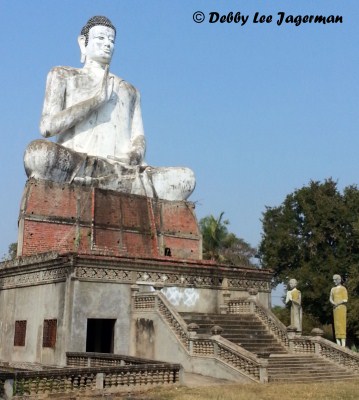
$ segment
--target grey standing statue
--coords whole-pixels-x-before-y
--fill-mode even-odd
[[[290,279],[289,284],[290,290],[287,291],[286,299],[286,303],[291,303],[291,326],[297,329],[297,332],[300,333],[302,332],[302,315],[301,296],[301,292],[297,288],[298,283],[296,279]]]
[[[46,140],[35,140],[27,147],[24,158],[25,168],[28,178],[43,179],[61,183],[70,183],[93,186],[128,193],[137,194],[169,200],[186,200],[195,188],[194,173],[187,167],[149,167],[144,160],[146,145],[141,114],[140,95],[137,89],[128,82],[109,72],[109,67],[115,47],[116,29],[108,18],[101,16],[95,16],[90,19],[82,29],[78,41],[81,52],[81,60],[84,64],[83,68],[63,67],[55,67],[48,74],[45,98],[40,126],[40,131],[45,138],[56,136],[57,144]]]

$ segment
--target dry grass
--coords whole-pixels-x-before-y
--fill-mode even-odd
[[[207,387],[189,388],[183,387],[159,388],[150,390],[143,393],[131,393],[119,395],[103,395],[95,397],[110,400],[114,399],[133,400],[287,400],[291,400],[296,398],[302,400],[359,400],[359,378],[358,381],[325,383],[299,384],[270,384],[264,385],[258,384],[213,386]],[[85,400],[83,396],[81,399]]]

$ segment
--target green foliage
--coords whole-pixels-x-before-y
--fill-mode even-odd
[[[17,255],[17,242],[13,242],[15,243],[11,243],[8,248],[8,253],[2,257],[2,261],[7,261],[15,259]]]
[[[290,311],[289,307],[274,306],[272,309],[273,314],[286,326],[289,326],[290,324]]]
[[[237,237],[234,233],[230,233],[227,227],[229,224],[229,220],[223,220],[223,211],[217,219],[212,215],[202,218],[199,222],[200,227],[203,238],[203,258],[216,261],[222,263],[232,265],[251,266],[255,265],[250,261],[256,254],[256,249],[252,248],[249,244],[242,239]]]
[[[359,339],[359,275],[359,191],[356,186],[348,186],[341,194],[337,188],[337,184],[331,178],[322,183],[311,181],[308,185],[288,195],[279,207],[268,207],[263,215],[263,235],[259,250],[261,260],[263,268],[271,268],[274,272],[275,283],[286,282],[291,278],[297,278],[298,286],[302,293],[302,304],[304,313],[309,314],[318,319],[321,324],[332,323],[332,308],[328,300],[331,287],[333,286],[332,278],[333,274],[341,274],[349,293],[348,316],[348,332],[351,337]]]

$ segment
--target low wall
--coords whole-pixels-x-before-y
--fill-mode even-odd
[[[49,369],[42,371],[28,371],[0,372],[0,396],[7,398],[21,399],[23,395],[30,399],[41,398],[54,394],[87,393],[98,391],[102,394],[148,388],[154,386],[179,384],[182,378],[181,365],[156,362],[147,363],[148,360],[142,360],[138,358],[125,356],[118,356],[112,357],[108,355],[93,354],[89,356],[84,353],[74,353],[68,355],[72,365],[71,367],[54,369]],[[80,365],[85,358],[87,363],[102,363],[102,366],[90,367],[82,367],[75,365],[78,360]],[[111,365],[118,362],[130,362],[132,365]]]

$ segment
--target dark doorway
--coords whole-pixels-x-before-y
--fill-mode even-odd
[[[87,331],[86,348],[86,352],[112,353],[114,352],[114,328],[116,320],[114,319],[87,319]]]

